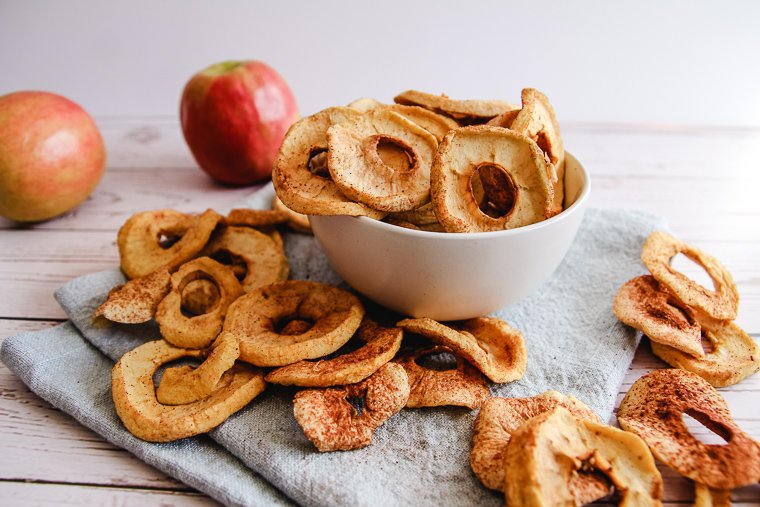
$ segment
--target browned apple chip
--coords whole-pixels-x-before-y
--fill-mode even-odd
[[[333,107],[297,121],[288,131],[279,152],[272,176],[275,190],[285,206],[298,213],[320,215],[363,215],[380,219],[385,213],[374,210],[363,204],[351,201],[341,192],[331,177],[327,167],[327,130],[334,125],[354,120],[362,114],[353,109],[342,107]]]
[[[684,307],[663,287],[651,275],[643,275],[628,281],[618,289],[613,305],[613,312],[620,321],[643,332],[654,342],[660,343],[679,350],[698,358],[704,357],[701,338],[701,328],[690,309]]]
[[[511,110],[519,109],[519,107],[509,103],[498,100],[454,100],[443,94],[437,95],[414,90],[408,90],[397,95],[393,100],[398,104],[418,106],[453,118],[462,123],[470,124],[476,122],[483,123],[492,118]]]
[[[578,505],[572,486],[573,480],[581,470],[590,468],[607,476],[621,497],[620,506],[661,506],[663,483],[652,454],[642,440],[634,434],[603,424],[576,418],[564,407],[558,406],[531,419],[514,431],[508,446],[505,459],[506,477],[504,488],[507,505],[571,505]]]
[[[660,343],[651,342],[652,352],[672,366],[686,370],[698,375],[715,387],[724,387],[736,384],[748,376],[760,371],[760,348],[754,340],[743,330],[733,322],[724,323],[716,322],[702,328],[702,334],[709,344],[709,351],[701,358],[696,358],[681,351]]]
[[[309,216],[293,211],[285,206],[277,195],[273,196],[272,206],[273,210],[282,211],[287,215],[287,224],[289,228],[296,232],[307,234],[311,234],[312,232],[308,217]]]
[[[681,304],[695,310],[698,315],[717,320],[732,320],[737,318],[739,298],[738,291],[731,275],[717,259],[663,231],[656,231],[648,237],[642,249],[641,260],[657,281],[667,288]],[[714,291],[710,291],[672,267],[669,261],[679,253],[684,255],[702,267],[714,283]]]
[[[236,339],[231,335],[222,333],[214,343],[209,355],[196,369],[188,365],[168,368],[164,371],[163,376],[156,392],[158,402],[165,405],[181,405],[195,402],[210,396],[218,387],[222,376],[233,367],[239,354],[239,347]]]
[[[128,278],[136,278],[147,275],[161,268],[167,268],[171,273],[183,263],[197,255],[207,242],[221,216],[212,210],[207,210],[199,216],[192,216],[172,210],[158,210],[138,213],[130,217],[120,229],[118,235],[118,246],[122,269]]]
[[[483,403],[474,424],[470,461],[473,472],[487,488],[503,491],[505,479],[505,457],[511,436],[520,426],[533,417],[559,406],[566,408],[575,417],[600,423],[602,422],[598,415],[581,401],[571,396],[567,396],[555,391],[548,391],[530,398],[490,398]],[[609,493],[609,488],[605,481],[593,475],[579,475],[578,480],[587,483],[578,489],[591,497],[577,498],[579,505],[589,503],[605,496]]]
[[[270,210],[266,210],[247,208],[238,208],[231,210],[224,219],[225,224],[231,226],[243,226],[257,228],[265,228],[286,223],[290,217],[286,211],[274,209]]]
[[[341,387],[322,389],[306,389],[296,393],[294,401],[294,412],[295,418],[307,437],[320,452],[358,449],[371,444],[373,432],[385,421],[404,407],[409,395],[409,386],[407,376],[402,367],[394,363],[387,363],[362,382]]]
[[[164,405],[158,402],[153,377],[158,368],[162,365],[185,357],[201,358],[205,351],[177,348],[162,340],[146,343],[127,353],[117,362],[112,372],[112,393],[116,411],[126,427],[137,438],[153,442],[168,442],[210,431],[246,405],[265,389],[266,384],[262,370],[246,365],[235,365],[224,374],[213,392],[203,399],[195,402],[176,406]]]
[[[409,210],[419,207],[430,199],[430,169],[438,144],[434,136],[428,131],[398,114],[384,109],[375,109],[362,114],[352,120],[332,126],[328,131],[328,168],[334,182],[347,197],[378,210],[389,212]]]
[[[400,348],[403,332],[398,328],[386,328],[369,319],[365,318],[352,339],[364,344],[357,349],[330,359],[319,359],[315,361],[300,361],[274,370],[266,376],[267,382],[278,384],[311,387],[326,387],[356,383],[368,377],[393,358]],[[291,327],[290,331],[297,335],[306,331],[303,321],[290,321],[287,326],[300,322],[300,328]],[[350,340],[346,345],[352,345]]]
[[[434,160],[431,175],[431,193],[436,215],[448,232],[474,232],[504,230],[540,222],[549,216],[553,195],[552,183],[548,180],[543,153],[535,143],[526,137],[506,129],[486,125],[460,128],[448,133],[441,144]]]
[[[445,325],[429,318],[407,319],[398,322],[397,326],[407,331],[421,335],[440,345],[448,347],[475,366],[495,383],[505,383],[519,379],[524,375],[527,364],[527,354],[522,334],[500,319],[491,317],[482,317],[458,322],[450,322]]]
[[[207,257],[201,257],[183,264],[171,278],[172,289],[159,305],[155,317],[163,338],[173,345],[186,348],[205,348],[217,337],[222,328],[222,324],[228,308],[243,292],[242,287],[229,268]],[[199,279],[205,279],[215,283],[219,291],[219,299],[205,314],[190,316],[182,312],[182,291],[187,283]]]
[[[553,200],[551,208],[551,215],[559,214],[563,209],[564,191],[565,154],[563,141],[560,135],[560,130],[553,108],[548,99],[543,93],[531,88],[522,89],[522,108],[511,122],[509,128],[530,138],[537,143],[546,156],[546,168],[549,179],[553,186]],[[504,122],[509,120],[505,117]]]
[[[406,406],[410,408],[444,406],[459,406],[475,409],[490,396],[490,392],[487,380],[479,371],[461,358],[453,354],[450,348],[439,346],[434,346],[407,353],[396,361],[404,368],[409,378],[410,394]],[[448,365],[444,362],[432,363],[431,356],[441,356],[448,355],[453,361],[453,365]]]
[[[283,366],[307,359],[315,359],[333,353],[346,343],[358,328],[364,315],[364,307],[356,296],[336,287],[315,282],[292,280],[261,287],[239,298],[229,309],[223,329],[235,335],[240,342],[241,352],[240,359],[258,366]],[[288,334],[287,325],[294,320],[302,321],[310,325],[306,331],[300,324],[296,334]]]
[[[148,275],[132,279],[124,285],[117,287],[110,292],[105,302],[97,309],[95,316],[102,316],[111,321],[120,323],[133,324],[146,322],[153,318],[159,303],[170,290],[170,274],[167,268],[162,268]]]
[[[236,272],[246,293],[264,285],[287,279],[289,274],[289,264],[282,244],[275,241],[272,236],[251,228],[228,226],[213,237],[211,241],[201,253],[222,263],[240,268],[240,273]]]
[[[742,430],[732,419],[725,400],[710,384],[695,374],[679,369],[665,369],[651,372],[636,381],[622,400],[618,413],[618,420],[622,428],[638,435],[647,443],[657,458],[686,477],[713,489],[731,489],[760,481],[760,444]],[[685,414],[691,416],[727,442],[722,445],[711,445],[701,442],[690,432],[683,418]]]

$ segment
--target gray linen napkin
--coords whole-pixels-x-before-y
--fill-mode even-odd
[[[454,503],[464,505],[501,505],[502,497],[482,487],[470,470],[468,456],[474,412],[452,407],[403,410],[376,431],[372,446],[351,452],[318,453],[303,434],[292,416],[292,390],[270,387],[264,394],[212,432],[209,436],[295,502],[305,505],[433,505]],[[654,230],[666,227],[660,218],[636,212],[591,209],[587,212],[575,242],[553,277],[532,296],[495,314],[523,331],[528,346],[528,369],[523,379],[511,384],[492,386],[493,396],[529,396],[551,389],[574,395],[589,404],[604,420],[610,417],[620,384],[637,347],[638,335],[615,320],[610,305],[619,284],[644,272],[638,256],[645,237]],[[78,330],[112,360],[144,341],[158,338],[157,328],[152,324],[137,326],[92,323],[91,316],[112,286],[124,280],[118,270],[85,276],[68,283],[55,294]],[[285,241],[293,278],[340,283],[312,237],[287,233]],[[225,502],[238,502],[225,493],[238,491],[239,483],[222,485],[220,474],[209,474],[189,484]],[[6,339],[1,358],[18,374],[20,357],[34,333]],[[277,497],[255,480],[248,488],[257,503],[270,503]],[[46,383],[55,381],[49,366],[37,368],[36,392],[46,398]],[[271,186],[253,195],[246,205],[265,208],[271,197]],[[112,419],[95,429],[108,437],[115,432],[125,432],[119,422]],[[131,441],[123,445],[139,456],[157,445]],[[35,361],[54,360],[59,351],[38,352]],[[74,363],[92,360],[70,351],[65,360]],[[112,407],[106,387],[100,386],[100,402]],[[191,471],[198,466],[191,457],[182,463]],[[109,382],[94,376],[88,382]],[[162,469],[160,457],[151,462]]]

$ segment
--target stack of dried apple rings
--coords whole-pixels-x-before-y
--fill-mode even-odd
[[[308,215],[364,215],[399,226],[437,232],[475,232],[504,230],[536,223],[559,213],[563,210],[565,152],[554,110],[544,94],[529,88],[522,91],[522,107],[497,100],[457,100],[444,96],[409,90],[395,97],[395,104],[384,104],[373,99],[359,99],[344,107],[332,107],[296,122],[286,136],[273,171],[274,189],[284,205],[297,213]]]

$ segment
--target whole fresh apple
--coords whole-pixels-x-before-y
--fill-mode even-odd
[[[180,115],[184,137],[199,166],[214,179],[230,185],[246,185],[265,180],[270,177],[279,148],[290,125],[298,119],[298,111],[294,96],[284,79],[273,69],[264,63],[256,61],[228,61],[211,66],[193,76],[186,85],[181,98]]]
[[[98,184],[105,166],[105,148],[101,135],[91,117],[77,104],[59,95],[36,91],[23,91],[0,96],[0,215],[19,222],[32,222],[45,220],[59,215],[77,206],[89,196]]]

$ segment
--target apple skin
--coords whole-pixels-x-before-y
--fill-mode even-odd
[[[180,109],[180,119],[185,139],[197,163],[209,175],[220,182],[231,185],[249,185],[270,178],[277,153],[287,130],[298,118],[298,109],[292,92],[282,77],[273,69],[264,63],[256,61],[229,61],[210,66],[192,77],[186,85],[182,94]]]
[[[104,144],[99,131],[92,118],[77,104],[59,95],[37,91],[22,91],[0,96],[0,215],[19,222],[35,222],[49,219],[69,211],[85,200],[96,187],[104,171],[106,157]]]

